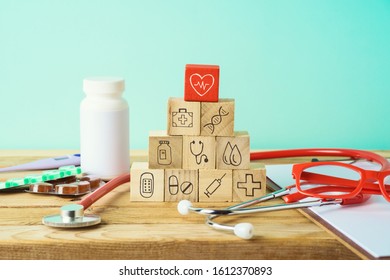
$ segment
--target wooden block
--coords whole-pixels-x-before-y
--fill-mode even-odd
[[[215,153],[216,141],[215,137],[209,136],[183,136],[183,169],[215,169]]]
[[[244,131],[236,131],[235,136],[229,137],[216,137],[216,147],[217,152],[216,157],[216,169],[249,169],[250,163],[250,140],[248,132]]]
[[[266,170],[264,164],[258,163],[251,163],[250,169],[244,170],[233,170],[233,201],[237,202],[249,200],[258,197],[262,196],[266,194]]]
[[[149,168],[154,169],[179,168],[182,168],[182,136],[168,136],[166,131],[151,131],[149,135]]]
[[[201,135],[216,136],[234,136],[234,113],[235,103],[234,99],[220,99],[219,102],[201,102]]]
[[[209,65],[191,64],[187,64],[185,68],[185,80],[184,99],[187,101],[215,102],[217,102],[219,98],[219,75],[220,69],[218,65]]]
[[[219,170],[215,169],[213,170],[199,170],[199,202],[228,202],[232,201],[232,170]]]
[[[168,114],[167,118],[168,134],[171,135],[200,135],[200,102],[187,102],[182,98],[177,98],[171,97],[168,101]]]
[[[174,201],[176,202],[185,199],[189,200],[193,202],[198,202],[198,170],[170,169],[165,169],[165,201]]]
[[[130,187],[130,201],[164,201],[164,176],[165,174],[163,169],[148,169],[148,162],[134,162],[131,167],[130,172],[131,176]]]

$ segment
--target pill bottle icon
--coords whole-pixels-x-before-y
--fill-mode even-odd
[[[171,148],[169,145],[170,142],[168,141],[161,140],[160,142],[159,140],[159,145],[157,149],[157,156],[158,164],[163,165],[170,165],[172,162],[172,154]]]

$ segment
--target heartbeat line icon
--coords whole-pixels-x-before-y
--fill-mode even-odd
[[[197,73],[190,75],[190,83],[195,92],[200,96],[203,96],[213,87],[214,83],[214,79],[213,75],[209,74],[208,74],[201,76],[201,75]]]
[[[205,88],[210,84],[206,83],[205,84],[202,80],[202,82],[197,82],[199,83],[194,84],[194,86],[197,86],[203,90],[207,89]]]

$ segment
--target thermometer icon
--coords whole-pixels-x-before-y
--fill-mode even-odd
[[[205,192],[204,193],[206,196],[210,198],[210,197],[221,185],[222,180],[226,174],[226,172],[221,178],[217,179],[216,179],[207,187]]]

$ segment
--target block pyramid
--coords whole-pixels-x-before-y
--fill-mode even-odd
[[[219,79],[220,67],[215,65],[186,64],[185,69],[184,98],[172,97],[168,99],[167,130],[149,131],[149,141],[148,162],[134,162],[131,167],[131,176],[130,201],[163,201],[170,202],[185,199],[195,202],[238,202],[264,195],[266,191],[266,172],[263,163],[250,163],[250,137],[247,131],[234,131],[235,107],[235,100],[231,98],[219,98]]]

